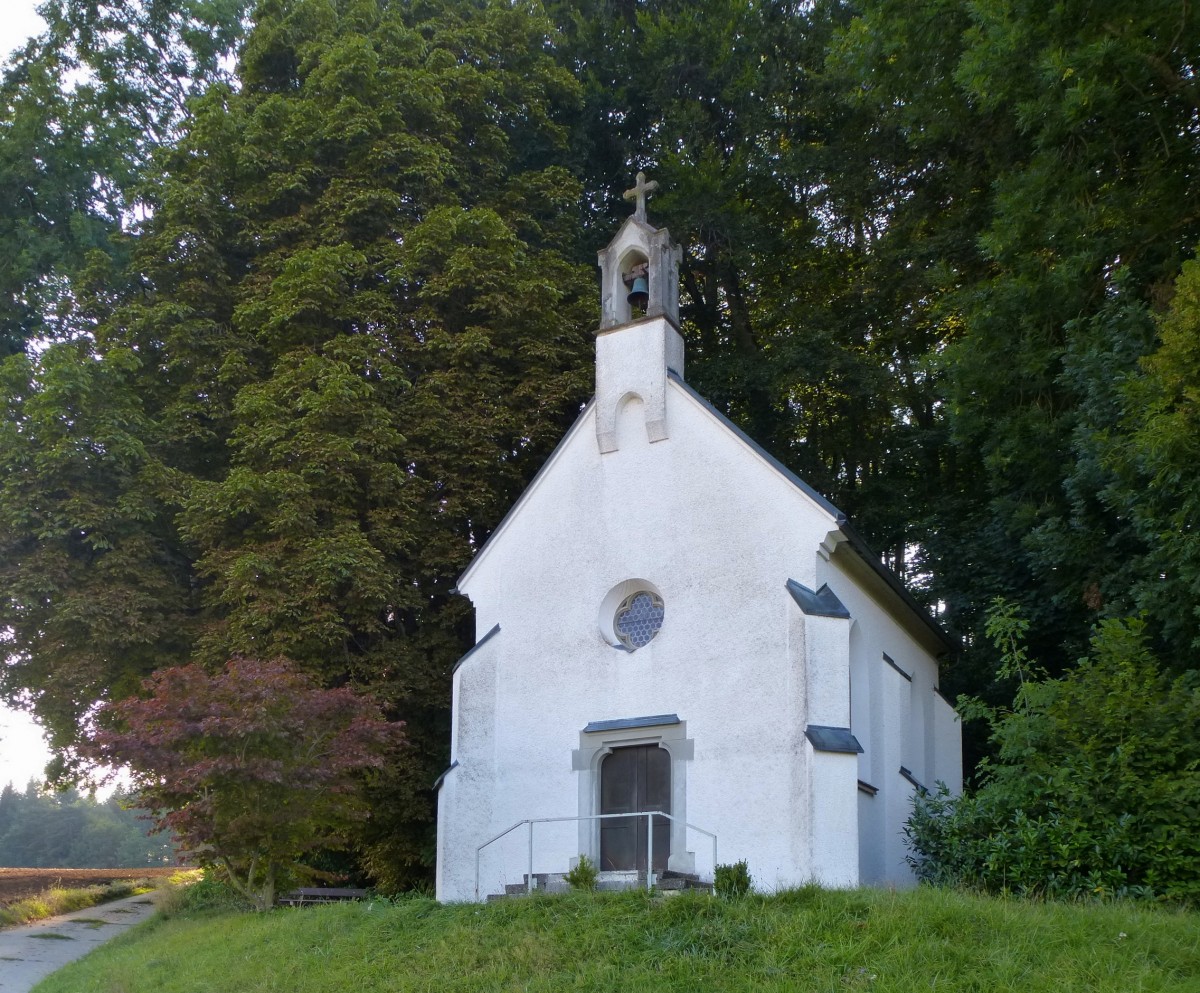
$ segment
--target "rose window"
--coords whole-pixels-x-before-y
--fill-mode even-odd
[[[622,601],[617,610],[614,627],[617,636],[623,645],[631,651],[637,650],[650,642],[661,628],[665,612],[664,601],[654,593],[643,590],[629,595]]]

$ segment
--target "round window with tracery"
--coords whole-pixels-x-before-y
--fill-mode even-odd
[[[624,598],[618,607],[615,615],[614,630],[621,643],[631,651],[637,650],[650,642],[659,631],[662,625],[665,612],[664,602],[658,595],[645,590],[640,590]]]

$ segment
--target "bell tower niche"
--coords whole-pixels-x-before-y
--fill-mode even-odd
[[[676,329],[679,324],[679,266],[683,251],[672,242],[668,230],[651,227],[646,218],[646,196],[658,188],[657,181],[646,182],[644,173],[639,172],[636,185],[624,194],[626,200],[636,200],[635,212],[626,221],[614,239],[598,256],[602,277],[602,304],[601,331],[644,318],[666,317]]]
[[[666,384],[668,371],[683,378],[683,342],[679,332],[679,268],[683,250],[671,241],[668,230],[651,227],[646,217],[646,197],[659,186],[639,171],[636,185],[624,194],[625,199],[635,201],[635,209],[609,245],[597,255],[601,274],[601,321],[597,333],[596,385],[597,439],[601,453],[617,451],[616,420],[620,410],[631,397],[640,398],[648,440],[652,443],[667,439]]]

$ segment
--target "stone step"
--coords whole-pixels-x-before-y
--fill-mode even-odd
[[[533,891],[544,893],[558,893],[570,891],[570,885],[566,880],[564,873],[535,873],[533,877]],[[524,874],[521,882],[505,884],[505,895],[519,895],[528,892],[529,888],[528,883],[529,879],[528,874]]]
[[[698,874],[669,870],[656,873],[655,887],[659,892],[672,893],[695,889],[713,893],[712,883],[700,881]],[[644,889],[646,884],[645,872],[601,872],[595,888],[603,892],[615,892],[633,889]],[[570,892],[571,887],[566,878],[566,873],[534,873],[533,892],[550,894]],[[489,902],[526,895],[528,891],[528,874],[522,876],[522,881],[505,884],[504,893],[491,894],[486,898]]]

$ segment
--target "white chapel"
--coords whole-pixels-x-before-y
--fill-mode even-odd
[[[656,186],[638,175],[634,212],[600,256],[602,296],[594,395],[538,475],[461,576],[458,589],[475,605],[477,642],[453,670],[451,766],[438,782],[437,897],[447,901],[473,900],[565,872],[584,854],[612,881],[712,880],[716,864],[746,860],[756,889],[912,883],[902,831],[914,792],[939,781],[961,790],[961,727],[953,707],[939,694],[939,658],[951,649],[946,637],[830,503],[772,458],[686,384],[678,298],[680,249],[646,218],[646,195]]]

